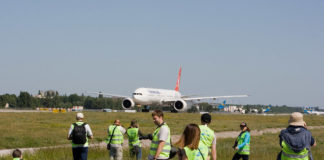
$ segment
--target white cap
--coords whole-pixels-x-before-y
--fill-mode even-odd
[[[83,119],[84,117],[83,113],[77,113],[76,118],[77,119]]]

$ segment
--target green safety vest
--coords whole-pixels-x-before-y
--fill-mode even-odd
[[[71,140],[72,146],[73,147],[88,147],[89,143],[88,142],[88,137],[86,134],[86,143],[84,144],[74,144]],[[79,126],[83,124],[85,122],[79,122],[79,121],[75,123]],[[74,128],[74,125],[72,125],[72,132]]]
[[[214,131],[205,125],[200,125],[199,127],[201,131],[200,138],[200,142],[204,143],[209,149],[212,145],[212,143],[214,139],[215,135]]]
[[[249,155],[250,153],[250,141],[248,141],[248,143],[236,152],[239,154],[242,155]],[[247,134],[247,131],[246,131],[237,138],[238,144],[238,146],[244,142],[245,135]]]
[[[208,154],[209,150],[208,152],[208,147],[203,143],[199,142],[199,147],[198,145],[199,150],[198,149],[192,150],[190,148],[186,147],[184,147],[185,152],[188,159],[189,160],[207,160]],[[200,152],[198,151],[200,150]]]
[[[13,158],[13,160],[22,160],[19,158]]]
[[[282,149],[281,160],[308,160],[308,150],[305,148],[301,151],[297,153],[296,153],[292,150],[290,148],[288,144],[284,141],[282,141],[281,146],[282,144]]]
[[[134,147],[132,146],[137,146],[141,147],[141,144],[139,139],[138,132],[139,129],[137,128],[130,128],[128,129],[127,130],[127,134],[129,138],[128,140],[129,142],[129,147],[132,148]]]
[[[110,139],[111,139],[110,145],[111,144],[122,144],[124,140],[123,135],[120,130],[120,126],[118,126],[116,127],[116,125],[110,125],[109,128],[108,138],[106,139],[106,143],[109,143]],[[116,128],[115,130],[115,126]],[[114,134],[113,132],[114,130]]]
[[[159,157],[162,158],[162,157],[164,158],[168,158],[171,150],[171,141],[170,130],[168,126],[166,125],[168,124],[163,124],[163,125],[159,127],[155,130],[153,134],[153,138],[151,142],[150,151],[149,153],[151,156],[155,156],[158,146],[159,143],[158,134],[162,126],[163,128],[163,126],[167,127],[169,131],[167,140],[166,140],[162,150],[160,153]]]

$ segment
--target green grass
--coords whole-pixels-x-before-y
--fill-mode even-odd
[[[265,134],[261,136],[251,136],[251,152],[250,159],[255,160],[274,160],[281,149],[279,145],[278,134]],[[70,146],[65,148],[47,149],[37,151],[34,154],[24,153],[24,159],[31,160],[57,160],[55,159],[64,160],[68,160],[72,159],[72,150]],[[230,160],[234,154],[232,147],[233,143],[235,139],[231,138],[224,139],[217,139],[217,150],[218,160]],[[322,159],[324,156],[323,147],[324,149],[324,137],[322,136],[324,133],[324,129],[317,129],[315,130],[311,130],[312,133],[317,142],[317,147],[311,149],[315,160],[316,159]],[[108,159],[109,153],[105,148],[91,147],[89,148],[88,159],[91,160],[101,160]],[[129,153],[126,148],[123,153],[124,155],[123,160],[130,160]],[[143,148],[143,160],[147,157],[149,152],[148,148]],[[11,160],[10,155],[5,157],[0,157],[0,160]],[[176,157],[173,159],[177,159]]]
[[[42,113],[0,113],[0,134],[0,149],[23,148],[31,147],[54,146],[71,143],[66,138],[69,127],[75,120],[76,112],[64,113]],[[131,119],[137,119],[140,125],[140,129],[145,133],[152,133],[156,126],[152,123],[151,113],[115,113],[93,112],[85,112],[86,123],[89,123],[94,134],[95,139],[90,142],[95,143],[103,141],[107,135],[106,131],[108,126],[116,119],[120,119],[123,125],[128,128]],[[217,132],[224,131],[237,131],[239,123],[243,121],[247,122],[251,130],[259,130],[269,128],[286,127],[289,116],[278,115],[274,116],[250,115],[242,115],[212,114],[213,118],[210,127]],[[165,120],[170,127],[172,135],[181,134],[185,126],[190,123],[200,123],[200,114],[186,113],[180,113],[176,114],[172,113],[165,113]],[[309,126],[323,125],[324,116],[305,116],[305,120]]]

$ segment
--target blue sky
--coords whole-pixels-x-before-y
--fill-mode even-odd
[[[183,67],[180,89],[182,94],[191,95],[211,96],[241,94],[251,94],[249,98],[228,100],[229,103],[286,105],[295,106],[304,106],[308,105],[324,107],[323,89],[324,75],[324,47],[324,1],[303,1],[299,0],[275,1],[184,1],[1,1],[0,6],[0,76],[0,94],[10,93],[17,94],[21,91],[27,91],[35,95],[38,90],[55,89],[61,94],[82,93],[89,91],[100,91],[126,95],[130,95],[137,87],[150,87],[170,89],[174,89],[179,67]]]

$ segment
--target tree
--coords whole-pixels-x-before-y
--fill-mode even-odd
[[[29,108],[36,107],[33,104],[32,98],[34,98],[27,92],[20,92],[20,96],[19,94],[18,99],[17,107],[24,108]]]

